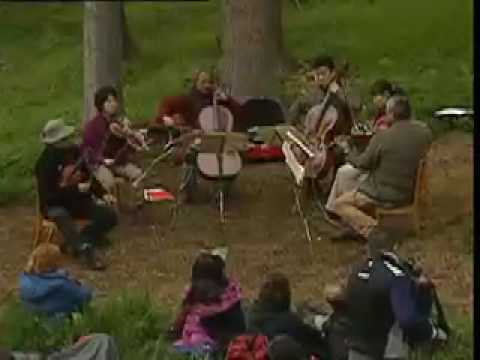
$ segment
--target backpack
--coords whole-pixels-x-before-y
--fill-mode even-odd
[[[246,334],[235,337],[230,343],[227,351],[226,360],[268,360],[268,338],[263,335],[258,335]]]

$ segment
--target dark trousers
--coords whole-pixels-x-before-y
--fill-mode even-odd
[[[81,251],[86,245],[94,246],[97,240],[102,238],[108,232],[117,224],[117,216],[115,212],[112,208],[91,203],[87,208],[83,210],[81,216],[74,214],[65,207],[58,206],[50,207],[47,212],[48,218],[55,222],[63,236],[67,246],[74,251]],[[74,218],[81,218],[89,221],[89,224],[84,227],[81,231],[78,231]]]

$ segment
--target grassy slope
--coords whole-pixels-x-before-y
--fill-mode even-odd
[[[285,37],[287,47],[296,58],[309,58],[319,53],[327,52],[339,57],[348,58],[357,67],[361,77],[360,86],[364,88],[375,78],[386,77],[402,83],[413,96],[419,117],[426,117],[434,108],[447,104],[471,104],[473,75],[472,52],[472,0],[405,0],[400,2],[382,1],[309,1],[302,13],[287,5],[285,20]],[[17,198],[32,188],[32,167],[41,146],[38,140],[39,131],[46,120],[62,115],[70,123],[80,124],[82,113],[83,79],[82,56],[82,9],[80,4],[23,4],[5,3],[0,5],[0,65],[0,109],[0,203]],[[181,91],[186,78],[196,66],[213,64],[218,56],[215,40],[215,32],[218,28],[218,12],[215,0],[208,3],[130,3],[126,9],[133,34],[142,49],[142,56],[125,68],[127,110],[132,118],[148,119],[153,116],[157,102],[163,96]]]
[[[308,58],[323,52],[350,59],[358,68],[364,89],[376,77],[388,77],[404,85],[413,96],[418,115],[425,118],[435,107],[450,104],[471,104],[473,75],[472,52],[472,0],[375,1],[372,5],[368,0],[312,0],[301,13],[288,6],[285,19],[285,36],[287,47],[297,58]],[[74,124],[80,124],[83,92],[82,43],[82,12],[79,4],[24,4],[2,3],[0,10],[0,202],[14,199],[32,187],[32,166],[41,147],[37,136],[46,120],[59,116]],[[125,76],[127,109],[132,118],[148,119],[153,115],[158,98],[181,90],[185,79],[196,66],[214,63],[217,55],[214,30],[218,28],[217,5],[213,2],[198,4],[162,3],[129,3],[127,13],[132,31],[142,50],[142,56],[127,67]],[[50,341],[61,343],[80,329],[123,332],[114,319],[120,316],[122,323],[143,324],[147,310],[124,317],[129,310],[114,308],[102,318],[92,316],[69,334],[65,333]],[[1,330],[20,329],[8,339],[10,345],[30,344],[40,346],[43,338],[32,323],[25,322],[24,329],[16,327],[22,316],[13,314]],[[442,358],[471,359],[472,327],[469,318],[459,322],[462,336],[451,352],[444,354]],[[142,347],[141,338],[148,340],[151,346],[155,334],[141,332],[120,334],[122,350],[129,350],[127,358],[133,358]],[[147,322],[155,329],[162,324],[161,316],[153,315]]]

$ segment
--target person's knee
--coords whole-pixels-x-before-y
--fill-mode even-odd
[[[97,208],[95,221],[97,221],[103,225],[106,228],[110,229],[117,225],[118,222],[118,218],[116,213],[112,208],[105,206],[100,206]]]
[[[47,210],[47,215],[50,219],[55,220],[55,219],[71,217],[69,213],[65,208],[61,207],[52,207]]]

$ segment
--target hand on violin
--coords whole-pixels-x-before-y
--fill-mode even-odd
[[[173,127],[175,125],[175,121],[172,117],[168,116],[163,116],[163,121],[165,125],[165,126],[169,127]]]
[[[117,203],[117,199],[111,194],[105,194],[103,197],[103,199],[108,205],[113,206]]]
[[[62,172],[62,178],[60,182],[60,186],[61,188],[69,186],[75,185],[81,182],[83,176],[81,172],[77,169],[76,169],[74,165],[68,165],[66,166],[65,166]]]
[[[82,182],[78,183],[78,188],[80,192],[84,192],[84,193],[89,191],[91,186],[91,183],[89,182]]]
[[[222,101],[226,101],[228,100],[228,96],[223,92],[224,91],[218,90],[216,95],[218,100]]]

